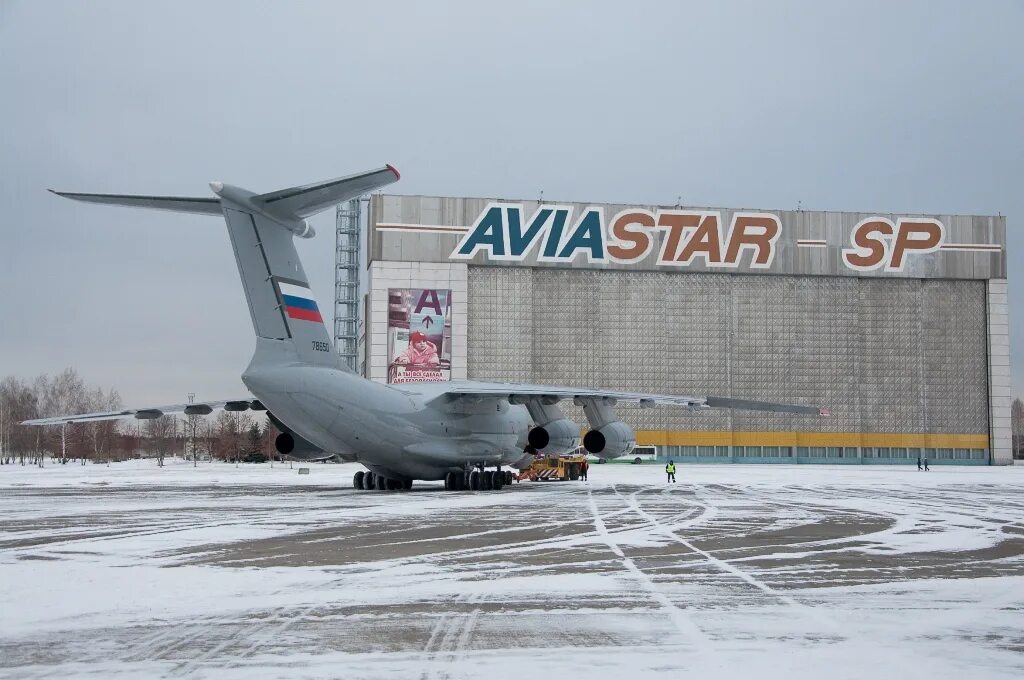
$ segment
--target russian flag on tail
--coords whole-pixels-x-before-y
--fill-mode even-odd
[[[279,288],[286,313],[289,318],[323,323],[322,317],[311,291],[308,286],[278,281]]]

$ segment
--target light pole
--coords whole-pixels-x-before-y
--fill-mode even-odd
[[[194,468],[197,468],[197,453],[195,440],[196,430],[198,423],[197,416],[192,413],[187,416],[189,424],[189,433],[191,441],[191,445],[193,458]],[[195,393],[190,392],[187,396],[189,405],[194,404]]]

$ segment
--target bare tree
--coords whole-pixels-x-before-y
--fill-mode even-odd
[[[185,415],[184,426],[186,435],[188,439],[187,445],[188,449],[191,453],[194,466],[197,466],[198,454],[198,438],[202,422],[203,416],[196,414]]]
[[[242,452],[242,436],[251,426],[252,420],[248,415],[240,412],[222,411],[218,416],[216,422],[216,455],[225,460],[233,460],[237,464]]]
[[[152,450],[156,452],[159,466],[164,466],[164,458],[169,451],[173,449],[176,433],[176,421],[171,416],[163,415],[157,418],[147,419],[145,429]]]
[[[107,458],[105,454],[116,433],[116,421],[96,421],[84,425],[85,432],[91,444],[91,452],[94,459]],[[117,391],[112,389],[106,392],[101,388],[97,387],[86,394],[86,406],[88,411],[110,411],[118,409],[122,406],[120,395]]]
[[[33,386],[39,405],[39,415],[43,417],[70,414],[86,410],[86,388],[83,380],[72,367],[51,378],[45,375],[37,377]],[[64,446],[64,434],[67,434],[71,443],[71,457],[85,457],[83,433],[79,427],[73,427],[70,431],[60,428],[46,428],[47,432],[42,437],[43,447],[50,449],[51,453],[61,450],[62,462],[66,462],[67,450]],[[44,453],[42,448],[39,452],[40,462]]]
[[[2,438],[4,442],[4,452],[10,462],[14,462],[15,453],[19,457],[21,465],[25,465],[26,453],[36,450],[36,429],[19,425],[20,421],[39,417],[38,398],[31,386],[16,377],[9,376],[0,381],[0,402],[4,413]]]

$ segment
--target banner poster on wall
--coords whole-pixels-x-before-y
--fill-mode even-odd
[[[451,379],[451,291],[447,289],[388,289],[388,354],[389,360],[388,383],[405,383],[447,381]]]

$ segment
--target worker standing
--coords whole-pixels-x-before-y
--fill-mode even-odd
[[[585,459],[581,463],[580,470],[581,474],[581,478],[583,481],[587,481],[587,475],[589,466],[589,462]]]
[[[669,460],[665,468],[667,476],[667,483],[675,483],[676,481],[675,475],[676,471],[676,467],[673,461]]]

